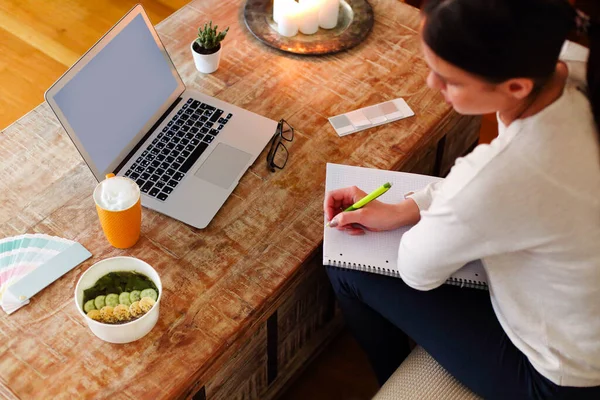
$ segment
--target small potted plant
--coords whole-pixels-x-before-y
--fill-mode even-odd
[[[203,73],[211,73],[217,70],[219,64],[222,47],[221,42],[225,37],[230,27],[227,27],[223,32],[217,33],[218,25],[212,26],[212,20],[208,23],[205,23],[203,28],[198,28],[198,37],[191,43],[191,49],[197,70]]]

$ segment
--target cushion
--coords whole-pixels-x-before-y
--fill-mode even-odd
[[[421,347],[417,346],[403,362],[375,396],[373,400],[441,399],[481,399],[453,377],[440,365]]]

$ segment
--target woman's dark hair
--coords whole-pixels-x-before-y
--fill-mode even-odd
[[[561,48],[568,35],[576,26],[576,10],[565,0],[428,0],[423,7],[423,12],[426,18],[423,30],[423,38],[428,47],[441,58],[468,72],[475,74],[492,83],[499,83],[512,78],[531,78],[538,88],[546,83],[554,73]],[[597,126],[600,127],[600,27],[593,23],[588,28],[590,47],[587,78],[588,82],[588,94]]]

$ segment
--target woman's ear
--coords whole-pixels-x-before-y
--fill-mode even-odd
[[[526,98],[532,92],[534,87],[534,81],[528,78],[513,78],[504,82],[499,85],[499,89],[507,95],[519,100]]]

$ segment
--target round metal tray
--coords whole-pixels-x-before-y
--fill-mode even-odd
[[[283,51],[296,54],[313,55],[319,55],[335,53],[351,48],[363,41],[372,29],[374,22],[373,9],[366,0],[341,0],[337,27],[329,30],[320,28],[317,33],[310,35],[305,35],[299,32],[295,37],[283,37],[277,31],[277,24],[272,20],[273,0],[247,0],[244,11],[244,18],[246,25],[250,31],[257,39],[270,46]]]

